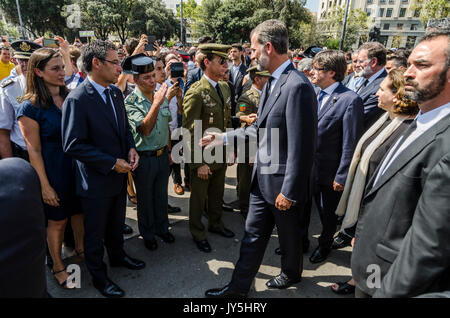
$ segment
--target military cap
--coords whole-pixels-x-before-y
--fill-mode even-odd
[[[224,58],[228,58],[228,52],[231,48],[231,46],[229,45],[225,45],[213,43],[204,43],[206,44],[200,44],[197,48],[201,51],[199,52],[206,54],[211,53],[215,54]]]
[[[43,47],[42,46],[38,44],[31,41],[25,40],[20,40],[12,43],[11,44],[12,49],[14,50],[13,57],[13,58],[24,59],[29,59],[33,52],[38,49]]]
[[[253,66],[247,69],[247,73],[249,73],[249,74],[254,71],[254,74],[260,76],[270,77],[272,75],[266,70],[262,71],[258,70],[258,68],[257,66]]]
[[[136,75],[139,74],[143,74],[151,72],[154,70],[154,63],[152,59],[143,53],[135,55],[126,57],[122,62],[121,65],[123,69],[123,73],[128,74],[132,74]]]

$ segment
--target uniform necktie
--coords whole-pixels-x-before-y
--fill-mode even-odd
[[[322,104],[323,98],[328,94],[323,90],[321,90],[318,97],[318,113],[319,113],[322,106]]]
[[[220,85],[217,83],[215,89],[216,87],[216,90],[221,100],[223,105],[224,105],[224,101],[222,93],[220,89]]]

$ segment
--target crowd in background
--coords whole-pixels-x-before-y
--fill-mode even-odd
[[[190,231],[199,250],[206,253],[212,252],[201,220],[203,213],[208,216],[208,231],[229,238],[235,236],[221,221],[222,210],[239,211],[245,219],[250,214],[253,163],[247,158],[238,164],[237,202],[222,202],[226,167],[173,162],[172,150],[181,140],[174,132],[179,128],[191,129],[194,119],[203,120],[207,127],[243,129],[257,123],[260,105],[273,76],[261,67],[249,43],[226,46],[215,43],[211,37],[200,38],[196,47],[166,47],[143,36],[139,39],[131,38],[118,47],[111,42],[98,40],[86,44],[77,39],[71,45],[61,37],[55,37],[55,47],[44,47],[44,39],[18,41],[11,44],[4,40],[0,48],[0,159],[18,157],[30,162],[38,176],[45,216],[47,263],[59,286],[69,289],[75,288],[69,277],[61,252],[63,244],[72,247],[75,259],[86,262],[97,289],[106,297],[120,297],[125,294],[106,274],[106,265],[102,262],[104,244],[112,266],[123,266],[133,270],[144,269],[145,263],[123,252],[123,234],[133,231],[124,224],[126,197],[137,206],[139,231],[148,250],[158,249],[157,236],[170,245],[176,241],[169,229],[168,214],[180,212],[179,208],[168,205],[168,178],[172,176],[174,194],[181,195],[190,191]],[[307,253],[310,245],[308,232],[310,215],[314,205],[319,212],[322,229],[317,245],[309,257],[311,263],[323,263],[334,250],[355,245],[352,260],[353,278],[346,282],[336,282],[330,289],[337,294],[355,294],[359,297],[380,296],[413,296],[450,288],[449,282],[448,215],[448,195],[441,190],[448,187],[448,139],[441,139],[448,135],[449,91],[449,32],[441,30],[426,36],[413,52],[402,48],[389,50],[377,42],[364,43],[357,50],[346,52],[315,47],[287,51],[289,62],[306,78],[314,91],[317,104],[317,130],[311,193],[302,211],[301,232],[302,252]],[[364,286],[367,276],[366,267],[370,264],[380,264],[384,276],[382,292]],[[398,182],[390,185],[399,193],[381,192],[391,204],[382,204],[374,189],[392,181],[387,176],[392,167],[402,170],[392,178]],[[402,159],[398,149],[408,151],[423,143],[422,158],[396,164]],[[413,251],[419,245],[429,254],[420,257]],[[204,113],[205,100],[212,99],[210,111]],[[281,245],[275,252],[285,259],[286,253]],[[105,107],[105,118],[94,106],[100,104]],[[427,110],[438,112],[437,119],[427,116]],[[432,177],[447,180],[430,185]],[[275,288],[290,287],[287,280]],[[425,133],[438,128],[431,138]],[[435,67],[428,76],[423,69]],[[394,196],[398,196],[401,207],[395,204]],[[397,224],[389,223],[390,214]],[[421,195],[430,190],[429,198]],[[421,216],[428,210],[431,216]],[[428,227],[417,222],[429,222]]]

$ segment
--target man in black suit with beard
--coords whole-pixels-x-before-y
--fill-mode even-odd
[[[93,285],[106,297],[124,297],[124,291],[109,279],[103,259],[104,252],[103,241],[106,248],[111,266],[120,266],[135,270],[144,268],[146,263],[130,257],[124,252],[123,225],[125,220],[127,172],[137,169],[139,159],[127,119],[122,92],[114,85],[122,71],[116,48],[112,42],[97,40],[83,48],[82,55],[83,66],[88,74],[87,79],[67,96],[63,106],[62,117],[63,150],[74,158],[76,165],[76,185],[77,193],[81,198],[85,228],[85,262],[93,278]]]
[[[388,151],[366,187],[356,231],[355,243],[352,255],[352,271],[356,286],[356,297],[413,297],[428,293],[437,293],[450,290],[450,161],[450,33],[448,29],[431,33],[424,36],[408,58],[408,68],[404,74],[406,83],[404,96],[418,103],[420,111],[415,120],[393,146]]]

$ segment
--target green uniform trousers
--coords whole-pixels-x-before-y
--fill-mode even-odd
[[[205,228],[201,220],[205,206],[207,207],[208,223],[208,229],[219,231],[223,230],[224,226],[222,220],[222,203],[224,191],[226,166],[224,163],[223,167],[212,171],[212,175],[209,175],[208,180],[203,180],[198,177],[197,169],[191,169],[190,173],[191,189],[191,194],[189,204],[189,225],[192,237],[196,241],[201,241],[206,239],[206,235]]]
[[[138,225],[139,231],[144,240],[154,240],[157,233],[159,235],[168,233],[169,222],[168,219],[168,191],[169,161],[167,147],[161,156],[140,156],[139,165],[137,169],[133,172],[133,177],[136,190]]]

